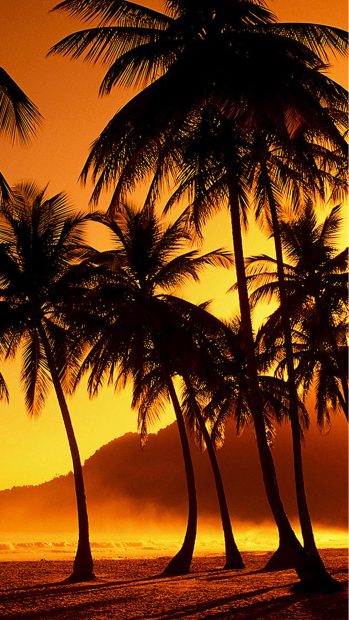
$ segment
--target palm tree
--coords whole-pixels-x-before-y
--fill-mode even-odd
[[[283,192],[292,197],[294,201],[299,201],[302,187],[307,182],[306,193],[324,193],[324,184],[332,185],[336,191],[340,190],[344,180],[337,173],[343,169],[344,163],[343,157],[312,141],[311,136],[301,133],[292,141],[284,136],[282,145],[275,141],[269,144],[270,136],[262,132],[253,132],[248,141],[245,134],[237,145],[241,153],[241,161],[245,160],[245,170],[241,165],[239,174],[240,178],[246,169],[247,161],[251,180],[249,184],[253,190],[253,201],[258,218],[267,210],[266,219],[272,230],[276,248],[278,281],[280,293],[280,308],[287,347],[287,356],[290,415],[292,433],[297,500],[303,537],[306,550],[313,555],[318,562],[322,562],[316,547],[305,492],[301,448],[301,433],[298,416],[299,408],[293,361],[291,332],[285,296],[282,249],[279,229],[280,203]],[[227,163],[224,167],[226,137],[229,131],[229,127],[214,109],[207,108],[202,114],[201,121],[191,133],[184,159],[187,163],[183,170],[181,184],[169,202],[168,207],[186,191],[193,187],[192,211],[195,223],[201,223],[203,206],[205,213],[210,214],[215,200],[220,199],[227,190]],[[281,545],[268,564],[269,568],[287,566],[290,560],[288,552]],[[233,143],[233,135],[230,140],[231,148]]]
[[[0,292],[2,349],[6,357],[12,356],[21,348],[23,359],[21,381],[24,385],[26,405],[29,415],[37,415],[43,407],[51,380],[55,390],[68,439],[73,465],[78,518],[79,539],[77,551],[70,580],[81,581],[93,578],[93,563],[90,549],[88,519],[81,460],[63,388],[65,379],[65,366],[70,363],[65,358],[65,345],[69,300],[74,291],[69,291],[69,282],[73,282],[79,270],[79,247],[82,243],[82,229],[86,216],[74,214],[68,205],[66,197],[61,193],[46,199],[45,190],[39,190],[33,183],[17,185],[11,193],[11,197],[2,207],[0,218]]]
[[[208,434],[211,446],[222,443],[224,439],[224,430],[227,420],[232,417],[236,420],[236,429],[239,434],[246,425],[252,422],[251,410],[248,405],[248,389],[249,379],[247,374],[241,338],[241,321],[235,320],[222,327],[225,342],[219,341],[218,353],[215,357],[215,366],[210,365],[206,381],[197,383],[194,389],[192,385],[187,385],[187,408],[193,408],[196,416],[197,403],[201,401],[205,420],[204,425],[206,432],[204,440]],[[275,422],[280,423],[289,416],[289,396],[286,383],[281,379],[263,373],[267,366],[265,356],[259,355],[258,361],[259,371],[259,387],[264,403],[264,420],[268,441],[271,446],[275,433]],[[297,405],[299,410],[302,427],[308,428],[308,416],[305,408],[298,399]],[[211,435],[207,432],[206,423],[211,427]],[[202,427],[199,419],[199,428],[202,433]]]
[[[196,536],[197,509],[194,473],[184,419],[173,381],[174,368],[173,355],[177,349],[170,346],[169,341],[173,342],[173,333],[179,338],[181,323],[173,307],[173,297],[164,292],[179,286],[189,278],[198,280],[198,272],[207,265],[230,265],[230,255],[222,250],[211,252],[201,256],[195,250],[179,253],[183,246],[190,238],[186,228],[186,214],[182,215],[175,223],[166,227],[162,225],[152,209],[145,207],[140,211],[124,203],[112,220],[99,215],[95,218],[108,226],[113,236],[114,248],[104,253],[90,249],[90,260],[97,265],[109,265],[110,275],[105,287],[98,286],[84,305],[93,309],[82,334],[80,322],[77,327],[81,350],[90,344],[90,349],[85,357],[77,381],[85,370],[90,370],[89,387],[91,394],[96,394],[106,375],[111,382],[124,384],[128,378],[132,378],[134,387],[133,406],[140,408],[147,418],[158,401],[165,398],[171,400],[175,413],[181,441],[186,477],[189,505],[186,535],[182,547],[166,568],[164,574],[181,574],[189,572]],[[144,435],[144,415],[139,413]]]
[[[246,135],[242,136],[220,117],[215,110],[207,109],[203,112],[201,122],[197,128],[196,134],[191,135],[184,158],[187,164],[182,173],[183,181],[169,205],[182,194],[184,190],[193,187],[192,214],[195,224],[200,226],[200,222],[212,209],[215,199],[223,197],[225,193],[229,193],[229,169],[235,170],[235,178],[239,179],[240,187],[241,205],[247,204],[248,187],[245,179],[254,168],[254,160],[251,156],[250,144]],[[292,391],[292,396],[289,401],[291,408],[291,416],[296,457],[295,462],[297,466],[297,496],[305,501],[299,502],[301,509],[302,523],[307,525],[302,529],[310,533],[309,538],[313,542],[314,556],[317,556],[310,520],[306,506],[305,493],[301,494],[299,481],[302,481],[302,466],[300,458],[301,433],[298,420],[298,398]],[[286,537],[281,535],[279,548],[268,564],[268,568],[279,568],[293,565],[294,560],[289,551],[289,544]],[[240,279],[244,278],[243,267],[243,262],[240,262]],[[230,189],[230,203],[232,204],[234,190]],[[252,329],[247,338],[253,338]],[[204,164],[200,161],[204,152]],[[236,148],[233,153],[233,143]],[[318,563],[322,562],[318,556]]]
[[[214,102],[226,122],[240,125],[245,130],[268,130],[277,140],[279,135],[295,137],[302,127],[310,126],[317,137],[327,138],[334,149],[346,150],[341,131],[345,123],[346,95],[343,89],[322,74],[324,52],[323,47],[328,44],[338,51],[345,49],[344,33],[324,26],[276,24],[272,15],[261,4],[232,2],[227,6],[220,3],[198,10],[179,2],[171,2],[168,17],[125,2],[120,3],[68,0],[56,6],[87,18],[101,16],[101,28],[72,35],[56,45],[52,51],[80,56],[86,51],[88,60],[103,57],[112,63],[101,87],[107,93],[116,83],[140,81],[152,82],[113,118],[94,144],[82,174],[85,179],[91,168],[96,185],[93,199],[97,199],[102,188],[117,182],[110,211],[117,209],[119,198],[149,171],[169,175],[180,161],[171,150],[174,136],[190,125],[195,116],[207,102]],[[313,582],[310,565],[292,531],[281,502],[262,417],[262,400],[258,391],[258,381],[244,264],[240,217],[246,203],[246,186],[241,178],[243,144],[238,144],[233,130],[229,129],[226,135],[222,165],[224,172],[231,216],[240,308],[244,328],[245,352],[251,383],[250,398],[266,490],[279,529],[281,546],[285,547],[302,580]],[[313,565],[315,580],[327,582],[327,577]],[[117,27],[109,27],[109,19],[117,22]]]
[[[266,188],[269,195],[269,204],[271,208],[277,260],[276,262],[277,277],[274,290],[278,295],[280,303],[279,313],[280,323],[282,327],[285,356],[290,397],[290,413],[294,453],[294,466],[296,482],[296,489],[298,508],[305,549],[316,558],[320,559],[316,546],[306,499],[306,495],[302,462],[301,438],[297,410],[297,379],[293,361],[294,357],[291,328],[291,321],[295,320],[289,315],[296,313],[294,296],[290,299],[287,295],[286,277],[284,273],[281,230],[278,221],[276,203],[271,182]],[[314,214],[307,207],[306,212],[307,232],[311,233],[311,228],[314,223]],[[305,234],[304,239],[307,238],[307,245],[310,238]]]
[[[341,410],[348,419],[348,411],[347,398],[343,395],[341,370],[337,363],[339,358],[344,371],[348,358],[347,336],[348,330],[348,322],[347,317],[343,317],[341,321],[332,327],[332,337],[336,342],[337,353],[335,361],[326,335],[322,335],[322,326],[319,322],[317,313],[313,311],[313,307],[305,308],[304,318],[293,332],[294,342],[294,356],[296,368],[296,381],[302,391],[304,400],[310,390],[315,390],[316,401],[315,406],[317,413],[317,421],[321,429],[330,425],[332,411]],[[348,390],[346,380],[346,395]]]
[[[35,133],[37,126],[41,119],[41,116],[36,106],[25,94],[4,69],[0,66],[0,134],[7,136],[14,141],[16,138],[25,144]],[[4,177],[0,171],[0,199],[8,199],[11,190]]]
[[[347,416],[348,398],[348,381],[345,354],[345,320],[346,314],[348,269],[347,264],[347,249],[338,252],[335,243],[342,224],[339,205],[333,208],[322,224],[317,223],[314,206],[309,202],[302,213],[293,222],[282,221],[280,225],[281,239],[289,262],[284,265],[285,275],[285,286],[287,294],[288,304],[292,309],[292,323],[294,330],[296,350],[294,354],[298,363],[297,372],[300,378],[300,359],[303,359],[302,367],[304,372],[308,350],[309,362],[318,358],[323,360],[323,367],[331,368],[331,377],[335,384],[339,402],[341,402],[343,411]],[[259,284],[252,297],[254,303],[263,298],[272,297],[277,292],[275,261],[271,256],[256,256],[249,259],[251,272],[250,281]],[[266,348],[270,347],[271,338],[279,343],[280,310],[276,310],[265,326],[262,333]],[[308,366],[308,378],[310,368],[314,372],[317,364]],[[318,410],[320,420],[323,416],[325,411]],[[320,397],[319,404],[324,401]]]
[[[237,569],[244,568],[245,566],[240,553],[237,547],[233,533],[226,495],[216,453],[215,447],[198,403],[194,389],[191,381],[186,376],[186,388],[187,392],[186,405],[186,418],[189,418],[188,412],[193,411],[194,420],[194,424],[198,427],[197,434],[200,444],[205,446],[207,451],[214,479],[224,536],[225,550],[225,564],[224,569]]]
[[[199,307],[178,298],[167,298],[167,303],[171,304],[174,312],[178,315],[179,322],[172,330],[173,337],[169,339],[169,332],[166,339],[167,349],[166,358],[171,361],[171,371],[173,375],[177,375],[182,378],[184,389],[184,399],[182,403],[182,408],[187,424],[201,447],[206,446],[215,484],[223,531],[225,547],[225,569],[240,569],[245,567],[233,534],[232,526],[222,478],[214,446],[207,427],[197,395],[199,389],[201,394],[213,389],[224,380],[224,374],[223,363],[220,367],[215,360],[222,359],[224,350],[227,359],[231,359],[233,348],[227,348],[225,325],[207,311],[207,303],[203,303]],[[234,372],[238,368],[234,364]]]

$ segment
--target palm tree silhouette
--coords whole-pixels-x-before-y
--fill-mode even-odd
[[[251,154],[253,144],[252,137],[234,130],[214,109],[207,108],[202,112],[201,121],[190,137],[184,156],[186,163],[182,173],[182,182],[178,190],[168,203],[168,207],[186,191],[192,188],[193,197],[191,204],[192,217],[197,227],[210,214],[217,199],[222,199],[225,193],[229,194],[230,209],[232,221],[233,233],[235,232],[234,246],[236,262],[236,267],[240,269],[237,286],[240,298],[244,300],[245,316],[243,324],[245,328],[249,320],[250,326],[246,335],[250,344],[253,339],[251,320],[249,315],[244,268],[241,233],[239,233],[237,218],[233,216],[241,207],[237,204],[238,192],[243,211],[248,203],[248,192],[250,185],[248,179],[255,164]],[[297,470],[297,487],[303,526],[312,544],[312,549],[317,560],[321,565],[321,560],[316,551],[309,515],[302,486],[302,467],[300,450],[301,436],[298,419],[298,396],[291,391],[292,396],[289,401],[293,414],[291,418],[293,430]],[[268,568],[281,568],[294,564],[294,558],[289,549],[290,545],[287,535],[281,533],[279,523],[280,539],[279,548],[268,563]],[[259,385],[257,367],[254,365],[256,383],[255,388]],[[274,224],[276,211],[274,208],[272,218]],[[252,351],[250,346],[251,355],[249,365],[252,361]],[[201,159],[204,152],[204,163]],[[260,405],[264,402],[261,398]],[[235,203],[235,209],[231,208]]]
[[[215,448],[213,441],[209,432],[195,393],[192,383],[186,375],[186,389],[187,393],[185,403],[185,407],[186,418],[194,418],[194,427],[200,444],[205,446],[207,451],[214,479],[219,506],[222,525],[224,535],[225,551],[225,569],[239,569],[245,566],[235,540],[232,528],[229,510],[222,477],[219,466]],[[193,412],[192,416],[188,416],[188,412]]]
[[[20,348],[23,356],[21,378],[25,391],[26,408],[31,416],[39,414],[44,404],[52,381],[60,408],[69,444],[73,465],[78,517],[79,537],[77,551],[70,580],[81,581],[93,578],[93,564],[90,547],[87,511],[82,468],[77,443],[63,389],[65,378],[65,367],[69,360],[65,359],[66,320],[70,297],[69,282],[78,266],[74,264],[79,256],[79,247],[82,243],[82,226],[86,216],[74,214],[69,207],[65,196],[61,193],[46,199],[45,190],[40,190],[32,183],[24,183],[13,188],[10,199],[2,207],[0,215],[0,269],[1,279],[0,296],[2,312],[1,328],[2,350],[6,357],[14,355]]]
[[[227,127],[221,163],[224,172],[231,216],[240,308],[244,332],[245,352],[251,383],[250,398],[267,495],[279,529],[280,545],[290,558],[303,582],[318,582],[319,587],[333,587],[321,567],[311,566],[292,530],[282,505],[277,487],[274,465],[268,448],[262,416],[262,400],[259,394],[257,370],[254,358],[254,345],[245,274],[240,216],[247,201],[246,174],[241,178],[244,141],[236,136],[236,125],[244,129],[269,131],[275,137],[286,135],[293,138],[305,126],[309,126],[316,135],[329,140],[334,149],[345,150],[342,132],[347,104],[345,91],[321,73],[326,44],[342,53],[346,46],[344,33],[333,28],[308,24],[295,25],[277,24],[269,11],[260,5],[232,2],[227,6],[219,3],[198,9],[176,2],[169,4],[169,17],[125,2],[121,4],[68,0],[56,6],[85,18],[100,16],[101,28],[71,35],[56,45],[51,51],[79,56],[85,53],[88,60],[102,58],[111,64],[100,89],[107,93],[116,83],[151,83],[142,92],[131,100],[110,122],[94,144],[82,173],[83,180],[91,170],[96,184],[92,199],[97,200],[103,187],[116,184],[110,210],[117,209],[120,198],[150,171],[155,172],[153,191],[158,192],[160,177],[175,172],[180,161],[172,147],[175,136],[186,130],[208,102],[214,102]],[[118,26],[108,28],[113,18]]]
[[[177,323],[173,326],[171,339],[168,328],[166,341],[167,349],[166,357],[171,363],[171,374],[180,376],[183,382],[184,396],[182,403],[182,408],[187,424],[201,447],[206,446],[215,484],[224,537],[225,549],[225,569],[239,569],[245,567],[235,540],[232,528],[231,521],[222,478],[214,446],[207,428],[200,403],[197,397],[198,390],[206,394],[223,380],[224,372],[223,365],[219,366],[216,362],[217,358],[221,359],[224,350],[228,359],[232,356],[232,350],[227,347],[225,325],[207,311],[207,302],[197,306],[187,301],[172,296],[167,298],[167,303],[171,304],[177,317]]]
[[[172,351],[179,347],[176,363],[176,372],[183,378],[185,389],[185,397],[183,408],[185,416],[199,443],[206,445],[216,483],[216,487],[220,508],[226,548],[226,568],[242,568],[242,559],[237,550],[231,527],[229,514],[220,473],[214,448],[217,441],[222,442],[222,433],[227,417],[232,415],[236,418],[238,432],[247,421],[251,423],[251,411],[248,405],[248,389],[249,383],[243,349],[240,322],[236,320],[226,325],[208,313],[206,309],[187,306],[189,302],[184,302],[181,315],[189,320],[190,328],[189,340],[187,344],[183,342],[184,324],[181,328],[182,339],[174,339],[171,345]],[[285,382],[280,379],[259,374],[259,386],[265,408],[263,414],[269,443],[275,434],[273,420],[280,422],[289,414],[289,398]],[[297,398],[297,404],[300,411],[302,426],[307,427],[308,420],[306,410]],[[213,434],[209,434],[206,423],[211,427]],[[262,357],[258,365],[266,364]],[[187,355],[182,355],[187,348]]]
[[[83,362],[77,381],[86,370],[91,370],[88,383],[91,394],[96,394],[106,375],[111,382],[124,384],[131,377],[133,382],[133,407],[138,407],[140,423],[145,435],[146,422],[157,403],[163,399],[169,399],[173,404],[181,441],[186,477],[189,505],[186,535],[182,547],[166,568],[164,574],[181,574],[189,572],[196,536],[197,509],[194,473],[184,419],[173,381],[174,367],[173,356],[178,347],[171,347],[174,332],[179,338],[181,323],[173,307],[173,297],[164,292],[180,286],[188,279],[198,280],[198,272],[207,265],[226,266],[230,265],[230,255],[222,250],[213,251],[201,256],[194,249],[180,254],[181,247],[190,240],[186,225],[186,213],[169,226],[162,225],[152,209],[145,207],[140,211],[128,204],[123,204],[112,220],[96,214],[95,219],[107,225],[113,235],[114,249],[104,252],[90,251],[90,261],[97,265],[109,266],[109,276],[104,287],[98,286],[87,303],[92,309],[92,318],[98,307],[97,319],[88,319],[82,336],[80,324],[78,337],[82,350],[89,342],[91,347]]]
[[[315,390],[316,401],[315,406],[317,413],[317,420],[321,429],[330,425],[332,412],[341,409],[348,418],[347,394],[348,390],[348,380],[346,380],[346,396],[343,396],[343,377],[348,357],[348,347],[347,343],[348,323],[347,316],[343,318],[333,326],[330,341],[336,341],[336,355],[332,355],[332,346],[329,346],[329,336],[323,335],[322,326],[316,311],[309,307],[304,314],[303,319],[293,332],[294,338],[294,356],[296,363],[296,381],[302,390],[304,399],[310,390]]]
[[[37,126],[41,119],[41,116],[36,106],[25,94],[5,70],[0,66],[0,134],[10,138],[13,141],[17,139],[25,144],[35,133]],[[0,199],[7,199],[11,191],[9,186],[4,177],[0,171]]]
[[[345,330],[347,294],[347,249],[338,252],[336,248],[336,240],[342,224],[339,205],[333,208],[322,224],[317,223],[314,205],[309,201],[303,212],[293,222],[281,221],[280,228],[281,239],[289,262],[284,265],[285,273],[285,284],[288,305],[293,309],[291,318],[295,345],[294,356],[297,362],[298,382],[303,380],[307,392],[318,363],[328,378],[328,385],[332,384],[331,392],[336,395],[346,416],[348,404],[348,382],[345,351]],[[272,257],[263,255],[250,258],[251,282],[260,284],[251,296],[254,304],[260,299],[272,297],[277,292],[275,261]],[[282,340],[279,332],[280,326],[280,309],[277,309],[270,318],[262,331],[263,346],[271,351],[270,346],[277,350]],[[318,398],[317,408],[320,421],[327,417],[326,408],[326,396]],[[317,384],[325,386],[327,382],[323,380]]]
[[[282,250],[279,223],[283,191],[296,202],[300,202],[301,189],[305,193],[325,194],[325,186],[333,186],[335,192],[341,191],[343,186],[344,159],[342,155],[314,142],[311,137],[302,133],[294,140],[284,137],[283,143],[279,144],[264,132],[251,132],[249,137],[245,132],[243,138],[238,137],[236,160],[241,157],[239,173],[241,187],[241,178],[246,171],[251,176],[246,188],[251,187],[253,194],[252,199],[258,217],[264,214],[275,240],[280,308],[287,352],[288,382],[290,397],[289,401],[294,453],[294,465],[298,506],[305,548],[318,562],[322,562],[316,547],[305,492],[301,448],[301,433],[298,416],[299,406],[293,361],[291,330],[289,321],[284,282]],[[188,190],[192,191],[192,210],[194,222],[198,225],[203,218],[202,211],[207,215],[213,210],[215,201],[223,198],[227,191],[227,163],[224,167],[226,138],[229,133],[229,126],[212,107],[203,111],[200,121],[187,139],[188,145],[183,157],[186,163],[182,173],[181,184],[168,203],[168,208]],[[281,541],[279,548],[267,564],[269,568],[288,566],[291,558]],[[230,139],[230,148],[233,143],[233,134]]]

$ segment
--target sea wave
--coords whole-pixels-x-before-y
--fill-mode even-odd
[[[156,558],[173,554],[181,545],[184,538],[176,531],[171,535],[147,536],[131,537],[128,532],[123,535],[118,534],[101,534],[91,540],[91,547],[93,555],[96,559],[109,559]],[[13,534],[0,534],[0,561],[7,561],[68,560],[74,557],[77,545],[77,540],[72,533],[61,533],[54,535],[45,533],[31,534],[30,538],[25,534],[18,534],[14,540]],[[277,541],[275,534],[275,528],[259,528],[251,524],[251,526],[239,532],[236,538],[240,551],[247,551],[262,552],[275,549]],[[214,536],[215,532],[198,535],[195,547],[195,555],[209,555],[222,554],[224,550],[223,536]],[[348,544],[348,536],[346,531],[340,530],[327,530],[319,528],[315,530],[319,548],[345,548]]]

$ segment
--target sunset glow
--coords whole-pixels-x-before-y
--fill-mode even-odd
[[[0,491],[0,616],[97,620],[270,618],[274,620],[344,620],[346,609],[348,526],[348,234],[347,171],[348,5],[346,0],[204,0],[17,0],[0,6]]]
[[[47,51],[53,44],[69,32],[79,28],[79,21],[58,13],[48,13],[53,5],[51,0],[29,2],[18,0],[16,4],[2,3],[0,14],[0,50],[1,62],[36,103],[45,119],[37,137],[28,148],[13,145],[1,137],[1,164],[3,172],[12,184],[24,179],[35,179],[42,187],[49,183],[49,194],[64,190],[78,209],[85,210],[91,193],[91,184],[83,189],[77,180],[87,155],[89,146],[118,107],[124,104],[134,91],[117,89],[108,97],[98,97],[99,84],[103,75],[103,68],[99,65],[89,65],[79,61],[73,62],[57,56],[46,58]],[[53,392],[48,399],[45,410],[39,419],[31,420],[26,417],[21,391],[15,388],[18,384],[18,371],[12,363],[4,366],[4,374],[10,386],[11,405],[0,404],[3,421],[4,440],[0,458],[0,488],[8,488],[14,485],[38,483],[70,470],[71,464],[64,431]],[[129,411],[129,398],[128,393],[115,395],[112,388],[104,389],[97,401],[90,401],[82,387],[71,401],[72,415],[83,459],[87,458],[99,447],[115,437],[136,429],[136,414]],[[281,20],[326,23],[345,28],[347,23],[347,2],[338,0],[335,12],[327,0],[319,0],[305,5],[302,0],[275,0],[270,7]],[[233,275],[225,270],[208,269],[202,277],[201,285],[189,285],[185,293],[195,303],[208,299],[218,300],[211,308],[220,315],[229,316],[237,310],[236,298],[225,294],[232,283]],[[222,246],[231,249],[231,233],[227,212],[215,216],[205,233],[205,247],[211,249]],[[272,243],[253,225],[246,241],[246,255],[257,252],[272,252]],[[345,86],[347,80],[347,65],[345,59],[333,59],[331,75]],[[160,423],[163,427],[175,418],[170,410]],[[96,230],[91,241],[98,244],[98,234]],[[106,206],[108,197],[104,197],[99,208]]]

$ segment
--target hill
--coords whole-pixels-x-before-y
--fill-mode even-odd
[[[171,523],[186,519],[186,489],[177,426],[173,424],[151,436],[145,448],[140,449],[138,435],[129,433],[108,443],[85,462],[84,471],[91,526],[91,531],[130,531],[136,523],[144,529],[161,526],[165,528]],[[304,453],[306,479],[311,513],[314,521],[326,528],[347,528],[347,446],[345,421],[338,420],[330,433],[324,437],[314,425],[307,435]],[[76,522],[74,489],[72,473],[37,486],[18,487],[0,492],[0,532],[62,532],[74,530]],[[253,433],[248,428],[239,439],[229,427],[224,445],[218,454],[233,522],[259,523],[270,520],[270,512],[265,498]],[[285,426],[279,429],[273,450],[277,466],[279,482],[287,511],[291,519],[296,514],[293,488],[292,461],[290,450],[290,429]],[[197,480],[199,513],[202,520],[217,522],[217,504],[207,455],[191,445]]]

